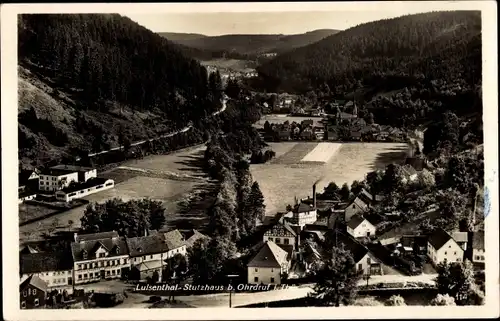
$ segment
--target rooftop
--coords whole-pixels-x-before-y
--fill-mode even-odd
[[[355,229],[365,221],[366,219],[360,215],[354,215],[349,221],[347,225],[351,228],[354,229]]]
[[[178,229],[164,233],[164,236],[165,242],[169,250],[175,249],[181,247],[186,244],[183,236]]]
[[[33,253],[20,254],[20,270],[21,274],[30,274],[43,272],[60,271],[64,271],[71,270],[73,265],[73,261],[70,253],[60,253],[38,252]]]
[[[96,251],[101,248],[104,248],[108,253],[108,257],[114,257],[119,256],[128,255],[128,248],[125,239],[120,237],[121,238],[110,238],[95,240],[90,240],[78,243],[72,243],[71,247],[73,258],[75,262],[93,259],[96,258]]]
[[[32,275],[30,276],[20,284],[20,291],[22,291],[28,287],[28,285],[31,285],[45,292],[47,292],[47,283],[37,276],[36,275]]]
[[[78,166],[70,165],[57,165],[43,170],[41,174],[55,176],[59,176],[77,172],[87,172],[93,170],[93,168],[87,167]]]
[[[67,187],[62,190],[65,194],[81,190],[92,187],[99,185],[103,185],[109,181],[114,181],[110,179],[100,178],[91,178],[86,181],[82,183],[78,183],[78,182],[74,183]]]
[[[97,240],[102,239],[111,238],[115,238],[119,237],[118,233],[115,231],[110,231],[108,232],[91,233],[87,234],[80,234],[80,235],[75,233],[75,242],[80,242]]]
[[[128,238],[126,240],[130,256],[133,257],[167,252],[169,250],[165,242],[162,233],[157,235],[153,235],[140,237]]]
[[[437,229],[436,231],[429,236],[429,243],[437,250],[438,250],[448,242],[452,238],[447,232],[442,229]]]
[[[261,248],[260,250],[253,258],[248,264],[248,267],[258,267],[281,268],[282,264],[287,262],[288,257],[288,253],[280,247],[271,241],[267,241]]]

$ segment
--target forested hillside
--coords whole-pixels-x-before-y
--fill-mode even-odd
[[[211,52],[220,52],[225,51],[231,54],[247,55],[256,55],[271,52],[285,52],[299,47],[306,46],[338,32],[337,30],[321,29],[302,34],[292,35],[230,35],[197,37],[187,33],[183,38],[181,34],[161,33],[160,34],[170,40],[182,45]]]
[[[44,15],[19,15],[19,135],[20,158],[25,158],[25,162],[39,163],[50,160],[62,153],[68,153],[72,150],[101,150],[125,140],[132,140],[149,137],[184,127],[190,122],[199,120],[219,108],[221,91],[213,81],[209,87],[206,69],[195,60],[186,57],[178,46],[127,18],[116,14]]]
[[[417,119],[429,119],[432,115],[431,111],[446,108],[446,105],[459,104],[453,108],[472,110],[477,110],[480,93],[478,89],[481,83],[481,19],[480,12],[464,11],[437,12],[405,16],[362,24],[324,39],[311,45],[297,49],[279,56],[258,68],[263,83],[269,91],[281,90],[299,92],[308,92],[326,84],[332,95],[344,95],[354,92],[359,95],[357,99],[370,102],[370,106],[376,107],[379,118],[391,123],[390,118],[400,121],[403,116],[408,116],[407,122],[413,122]]]

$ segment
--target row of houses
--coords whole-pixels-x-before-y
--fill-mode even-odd
[[[29,245],[23,248],[20,253],[20,269],[21,285],[26,280],[35,276],[44,282],[48,290],[59,290],[68,289],[75,285],[109,279],[122,278],[130,278],[142,281],[156,273],[160,281],[162,277],[163,268],[167,266],[168,260],[179,254],[185,256],[188,248],[194,244],[198,239],[207,238],[207,236],[195,230],[186,231],[182,233],[178,229],[167,232],[158,232],[152,231],[150,235],[132,238],[120,237],[116,231],[80,235],[75,233],[74,240],[70,245],[69,253],[42,252]],[[21,303],[26,294],[21,292]]]
[[[108,179],[97,177],[97,171],[95,168],[70,165],[57,165],[40,171],[36,169],[28,171],[22,171],[19,175],[19,203],[28,200],[34,199],[38,193],[54,193],[57,200],[68,202],[74,199],[84,197],[91,194],[115,187],[113,179]]]

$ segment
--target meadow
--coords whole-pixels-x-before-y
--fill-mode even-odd
[[[214,189],[214,182],[207,178],[200,166],[201,159],[205,146],[188,148],[166,155],[152,155],[139,160],[131,160],[114,169],[98,174],[98,176],[115,179],[115,188],[84,197],[89,201],[101,203],[113,198],[120,198],[126,201],[133,199],[148,198],[161,201],[164,207],[167,221],[165,228],[198,228],[202,230],[207,222],[204,210],[211,204],[207,193]],[[70,229],[76,229],[80,227],[80,220],[84,211],[84,206],[32,223],[20,227],[20,242],[40,240],[44,233],[48,233],[56,217],[60,224],[54,233],[61,232],[66,232],[70,230],[69,221],[74,221]],[[20,205],[20,214],[24,218],[29,212],[24,203]]]
[[[258,181],[265,198],[266,212],[271,215],[279,211],[284,211],[287,204],[292,204],[295,198],[305,198],[312,195],[312,186],[317,181],[317,191],[321,192],[331,181],[340,186],[345,183],[351,184],[355,180],[362,180],[367,173],[376,169],[382,169],[391,162],[400,163],[405,160],[408,145],[401,143],[348,143],[284,142],[282,143],[269,143],[270,147],[276,151],[276,158],[269,163],[252,165],[251,170],[254,179]]]

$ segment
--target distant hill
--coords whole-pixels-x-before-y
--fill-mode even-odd
[[[197,39],[206,38],[207,36],[202,34],[190,33],[182,33],[164,32],[160,32],[159,35],[168,39],[168,40],[176,42],[177,41],[179,42],[187,40],[193,40]]]
[[[185,56],[182,48],[125,17],[115,14],[61,14],[31,15],[21,15],[18,23],[19,67],[19,157],[22,164],[38,165],[69,155],[75,155],[76,151],[100,151],[119,144],[119,140],[137,140],[173,131],[204,118],[208,114],[219,108],[219,102],[208,93],[207,70],[195,60]]]
[[[443,106],[466,112],[479,107],[481,78],[481,15],[479,11],[457,11],[453,12],[436,12],[404,16],[362,24],[323,39],[310,45],[281,54],[257,68],[264,85],[268,91],[283,90],[293,92],[301,92],[316,91],[328,84],[328,94],[344,96],[356,92],[357,99],[367,102],[379,112],[379,119],[401,125],[403,115],[410,117],[407,122],[432,117],[433,111],[442,110]],[[377,94],[392,93],[371,101]]]
[[[205,36],[197,37],[190,34],[159,33],[169,40],[185,46],[208,51],[221,51],[234,52],[243,55],[255,55],[274,52],[278,53],[285,52],[292,49],[308,45],[339,32],[338,30],[322,29],[301,34],[293,35],[272,34],[266,35],[239,35],[235,34],[216,36]]]

